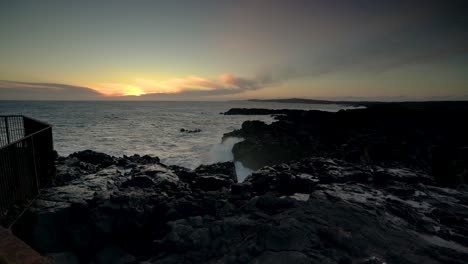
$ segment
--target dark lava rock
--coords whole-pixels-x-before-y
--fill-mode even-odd
[[[71,157],[67,159],[63,158],[57,158],[55,164],[55,175],[53,185],[60,185],[78,178],[84,175],[97,172],[98,168],[97,166],[92,164],[81,161],[75,157]]]
[[[455,186],[461,184],[468,184],[468,147],[444,146],[433,146],[432,151],[432,169],[434,176],[438,181],[440,183],[449,186]]]
[[[146,176],[135,176],[130,179],[122,183],[122,186],[125,187],[131,187],[148,188],[152,187],[154,183],[152,179],[150,177]]]
[[[223,136],[223,139],[230,137],[243,137],[244,135],[248,135],[259,132],[263,131],[265,132],[269,130],[269,126],[263,122],[261,121],[253,120],[249,120],[244,122],[243,121],[242,128],[238,130],[228,133]]]
[[[213,191],[218,190],[222,188],[227,188],[229,189],[231,185],[237,182],[237,178],[234,163],[232,162],[222,162],[208,165],[202,165],[193,170],[193,174],[197,176],[191,176],[191,181],[192,187],[206,191]]]
[[[198,176],[193,184],[193,187],[199,189],[206,191],[213,191],[218,190],[222,188],[229,188],[233,182],[230,178],[226,178],[225,175],[218,175],[214,174],[216,175],[202,175]]]
[[[75,157],[84,162],[103,167],[107,167],[115,163],[115,161],[113,157],[104,153],[97,152],[90,150],[86,150],[82,151],[76,152],[70,155],[71,157]]]
[[[282,264],[296,263],[299,264],[307,264],[311,263],[310,259],[304,254],[300,252],[294,251],[288,252],[290,251],[278,252],[270,251],[263,254],[254,260],[256,264],[257,263]]]
[[[268,193],[259,197],[258,197],[255,203],[256,207],[269,213],[272,213],[279,212],[282,210],[292,207],[295,204],[290,200],[286,199],[282,199],[271,193]]]
[[[135,154],[131,156],[125,156],[125,154],[122,158],[118,158],[117,165],[125,167],[129,167],[134,166],[138,164],[155,164],[160,163],[160,159],[158,157],[154,157],[147,155],[141,156],[137,154]]]
[[[167,167],[172,170],[178,177],[184,181],[189,183],[193,183],[194,181],[198,176],[194,171],[180,166],[175,165],[171,165]]]
[[[232,108],[223,114],[226,115],[275,115],[292,113],[302,111],[300,110],[280,109],[271,109],[251,108]]]
[[[467,224],[468,188],[461,187],[457,190],[437,187],[427,180],[427,175],[407,169],[378,166],[364,166],[335,159],[310,158],[264,168],[248,177],[244,183],[234,183],[229,175],[217,174],[224,166],[213,166],[213,173],[206,166],[187,181],[178,176],[189,171],[176,167],[177,171],[163,164],[137,164],[130,168],[114,165],[80,177],[64,185],[44,190],[14,229],[15,233],[43,254],[82,263],[317,263],[462,263],[468,256],[468,231]],[[76,161],[61,161],[72,166],[80,166]],[[384,183],[378,179],[385,175]]]
[[[220,162],[218,163],[206,165],[201,165],[194,170],[194,172],[198,175],[203,175],[220,174],[228,176],[234,181],[237,182],[237,178],[236,173],[235,166],[233,162]]]
[[[231,185],[231,193],[234,195],[250,195],[251,191],[251,184],[249,183],[238,183]]]
[[[201,132],[201,129],[195,129],[191,130],[182,128],[181,130],[180,128],[180,132],[185,133],[197,133]]]
[[[314,191],[318,184],[345,183],[353,183],[371,184],[387,190],[400,195],[410,194],[414,193],[414,188],[404,188],[409,184],[421,184],[434,185],[436,184],[433,178],[419,171],[413,171],[406,168],[396,167],[362,166],[340,160],[314,157],[288,163],[289,164],[280,164],[268,167],[268,166],[256,171],[245,180],[244,183],[250,184],[254,193],[261,194],[271,191],[275,192],[281,195],[290,195],[296,193],[310,193]]]
[[[101,251],[97,253],[93,263],[98,264],[106,264],[110,263],[119,264],[130,264],[135,263],[136,259],[135,257],[129,254],[123,249],[119,247],[108,247],[101,250]]]
[[[254,169],[313,156],[335,158],[365,165],[401,166],[433,174],[441,185],[454,186],[468,181],[468,155],[466,150],[468,146],[468,122],[460,123],[468,114],[468,102],[428,102],[426,103],[386,103],[367,104],[367,109],[342,110],[336,113],[317,111],[287,111],[276,117],[278,121],[268,125],[255,121],[245,121],[241,129],[224,134],[223,138],[234,137],[241,137],[245,140],[234,145],[233,150],[234,159],[241,162],[248,167]],[[244,109],[231,109],[236,114],[274,113],[274,110]]]

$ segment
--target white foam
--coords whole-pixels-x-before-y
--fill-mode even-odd
[[[213,145],[204,158],[204,164],[210,164],[220,162],[233,161],[233,158],[232,149],[234,145],[235,144],[244,140],[243,138],[230,137],[225,140],[221,143]]]
[[[204,158],[204,164],[211,164],[219,162],[233,161],[234,160],[233,156],[232,149],[235,144],[243,141],[245,139],[234,137],[229,137],[221,143],[213,145]],[[252,175],[250,174],[254,171],[244,166],[241,162],[237,161],[233,164],[235,165],[236,173],[239,182],[243,182],[247,176]]]
[[[244,166],[243,165],[240,161],[236,161],[235,163],[236,173],[238,181],[239,182],[243,182],[246,178],[252,174],[253,170],[250,169]]]

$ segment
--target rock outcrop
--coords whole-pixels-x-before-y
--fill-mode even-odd
[[[181,128],[180,131],[182,133],[197,133],[201,132],[201,129],[193,129],[193,130]]]
[[[423,171],[411,168],[376,165],[363,166],[359,163],[321,157],[312,157],[262,168],[251,175],[242,183],[237,183],[232,163],[205,165],[193,170],[161,164],[158,158],[136,156],[116,158],[95,154],[87,156],[104,157],[113,163],[89,162],[80,158],[83,152],[58,160],[58,176],[65,180],[59,185],[44,191],[16,227],[16,233],[30,245],[58,263],[178,263],[464,263],[468,257],[468,188],[463,185],[453,188],[440,187],[433,177]]]
[[[234,159],[241,162],[247,167],[254,169],[313,156],[333,158],[366,165],[401,166],[422,171],[434,175],[441,185],[452,186],[468,182],[468,131],[468,123],[462,121],[468,114],[468,102],[435,102],[433,103],[415,103],[369,104],[367,109],[342,110],[336,113],[317,111],[286,111],[275,117],[278,121],[268,125],[258,121],[245,121],[241,129],[224,134],[224,139],[230,137],[240,137],[246,139],[234,145],[233,150]],[[263,112],[258,109],[234,109],[230,111],[239,114],[256,114]],[[274,113],[281,110],[265,110],[265,113]]]
[[[252,108],[233,108],[222,114],[227,115],[282,115],[292,113],[298,113],[303,111],[301,110],[281,109],[272,109]]]

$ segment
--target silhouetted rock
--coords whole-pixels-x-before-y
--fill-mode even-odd
[[[303,111],[301,110],[280,109],[272,109],[252,108],[233,108],[222,114],[227,115],[275,115],[293,113]]]
[[[440,183],[445,185],[452,186],[460,184],[468,184],[468,147],[442,146],[434,146],[432,149],[432,169],[434,176]]]
[[[277,121],[269,125],[256,121],[245,121],[241,129],[224,134],[223,138],[234,137],[241,137],[245,140],[235,144],[232,151],[236,161],[240,161],[247,167],[254,169],[313,156],[336,158],[365,165],[403,166],[412,169],[422,170],[427,173],[433,172],[440,184],[452,186],[467,182],[468,160],[466,152],[468,145],[468,122],[460,123],[464,116],[468,116],[468,102],[429,102],[427,103],[389,103],[369,104],[367,109],[342,110],[336,113],[317,111],[284,111],[282,115],[276,116]],[[231,109],[234,114],[250,114],[263,112],[259,109]],[[274,113],[281,110],[265,110],[264,113]]]

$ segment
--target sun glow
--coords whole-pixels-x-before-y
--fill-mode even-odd
[[[240,78],[228,73],[220,75],[216,78],[205,78],[193,75],[181,78],[174,78],[166,80],[157,80],[137,78],[131,84],[113,83],[101,83],[97,85],[91,85],[90,87],[103,95],[115,97],[124,96],[137,96],[163,94],[177,94],[186,92],[190,93],[203,91],[206,94],[213,92],[224,90],[235,90],[242,91],[247,89],[250,90],[256,90],[258,85],[257,81],[253,79]]]
[[[138,87],[134,86],[128,86],[128,89],[122,91],[122,94],[126,96],[140,96],[146,94],[146,92],[142,89]]]
[[[106,96],[140,96],[146,94],[145,90],[140,87],[134,85],[118,84],[110,83],[106,83],[96,86],[90,86],[94,88],[93,89]]]

